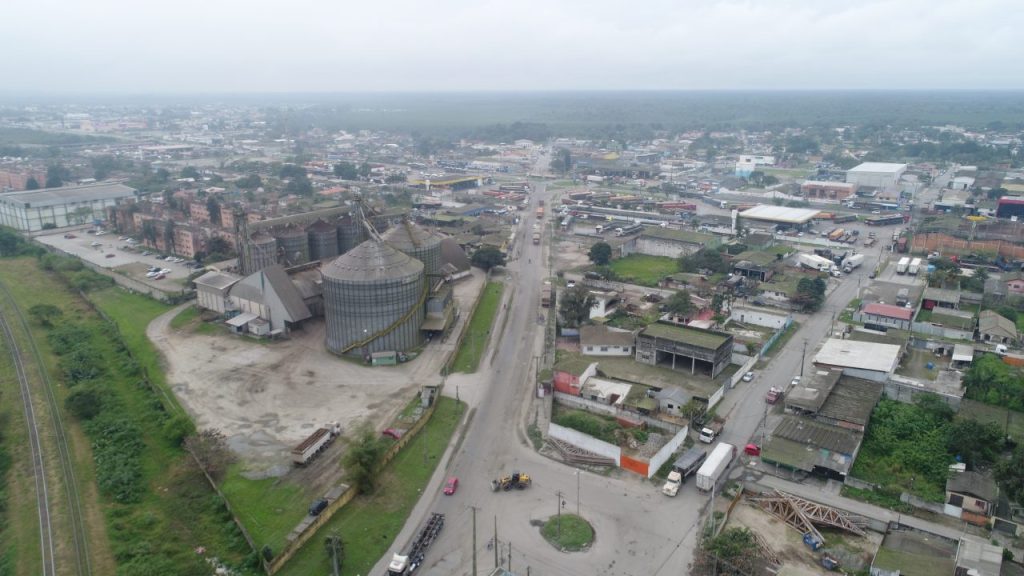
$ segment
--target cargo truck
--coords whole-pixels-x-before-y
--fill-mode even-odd
[[[897,262],[896,272],[899,274],[906,274],[910,263],[910,257],[903,257]]]
[[[912,275],[917,275],[920,269],[922,260],[919,258],[913,258],[909,264],[907,272]]]
[[[533,244],[538,245],[541,243],[541,233],[539,232],[533,232],[532,240]]]
[[[843,228],[838,228],[830,232],[828,236],[829,240],[836,241],[843,236],[845,232]]]
[[[696,472],[706,459],[707,453],[703,448],[697,447],[692,447],[676,460],[673,465],[673,469],[668,476],[667,480],[662,489],[663,494],[670,496],[675,496],[678,492],[679,488],[688,476]]]
[[[801,267],[824,272],[828,272],[833,268],[834,264],[830,259],[807,253],[799,253],[797,256],[797,262]]]
[[[906,306],[909,301],[909,289],[905,288],[901,288],[897,293],[896,300],[896,304],[899,306]]]
[[[858,267],[862,264],[865,258],[864,254],[855,254],[848,257],[843,261],[843,271],[848,274]]]
[[[438,537],[444,525],[445,515],[438,513],[433,513],[405,554],[394,553],[387,569],[386,576],[403,576],[411,574],[423,563],[426,551]]]
[[[293,462],[298,465],[303,465],[307,463],[311,460],[325,448],[340,434],[341,428],[339,424],[335,423],[330,426],[319,428],[291,451]]]
[[[736,454],[736,450],[735,446],[723,442],[716,446],[704,463],[696,473],[696,483],[698,490],[706,492],[712,490],[727,468]]]

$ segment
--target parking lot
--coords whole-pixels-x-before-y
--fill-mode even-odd
[[[170,262],[156,259],[162,254],[154,253],[144,256],[148,249],[130,243],[111,232],[95,235],[86,230],[81,230],[68,233],[60,232],[50,235],[43,235],[36,238],[39,242],[58,249],[100,267],[112,270],[158,289],[177,291],[184,285],[186,279],[194,270],[181,263]],[[147,274],[153,265],[168,270],[162,279],[147,278]]]

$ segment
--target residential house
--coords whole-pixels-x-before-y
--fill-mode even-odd
[[[865,327],[872,328],[880,327],[884,329],[893,328],[904,330],[910,330],[914,313],[914,309],[889,304],[869,303],[863,306],[858,314],[854,319],[864,323]]]
[[[978,339],[981,341],[1002,344],[1015,345],[1019,339],[1019,335],[1014,322],[1006,318],[991,310],[984,310],[979,313],[978,328]]]
[[[990,476],[974,471],[962,471],[964,472],[953,473],[946,483],[946,503],[960,508],[966,512],[986,516],[990,516],[997,501],[998,491],[996,483]]]
[[[590,356],[632,356],[634,351],[634,334],[630,331],[608,327],[603,325],[585,325],[580,328],[580,342],[582,354]]]
[[[654,393],[653,397],[658,403],[658,407],[662,412],[676,416],[682,415],[682,408],[694,398],[681,388],[675,386],[671,386],[662,389]]]
[[[1024,272],[1018,271],[1014,271],[1003,275],[1002,281],[1006,288],[1006,293],[1017,295],[1024,295]]]

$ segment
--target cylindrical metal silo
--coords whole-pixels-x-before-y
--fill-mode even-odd
[[[383,233],[382,237],[388,244],[406,254],[424,263],[426,275],[438,275],[442,266],[441,251],[441,238],[437,235],[430,232],[405,219]]]
[[[274,237],[262,232],[255,232],[244,243],[245,250],[242,259],[242,270],[245,275],[252,274],[264,268],[268,267],[277,263],[277,242]]]
[[[366,238],[364,229],[359,219],[350,214],[342,217],[338,220],[337,230],[338,232],[338,253],[343,254],[357,246]]]
[[[298,226],[286,226],[286,227],[275,230],[274,235],[277,239],[278,246],[281,257],[281,261],[284,266],[295,266],[309,262],[309,246],[307,232]]]
[[[309,247],[309,252],[310,260],[321,260],[333,257],[338,255],[338,239],[337,228],[322,220],[319,220],[307,228]]]
[[[330,352],[359,355],[382,351],[407,351],[423,343],[421,328],[425,315],[424,301],[426,284],[423,264],[381,241],[371,238],[334,260],[323,269],[323,292],[326,329],[326,346]]]

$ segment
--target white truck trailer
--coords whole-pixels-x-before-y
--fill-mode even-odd
[[[912,275],[917,275],[920,269],[922,261],[921,258],[913,258],[910,263],[907,272]]]
[[[718,444],[697,472],[696,477],[696,484],[698,489],[702,491],[711,491],[726,470],[736,454],[736,447],[730,444],[722,442]]]
[[[903,257],[897,262],[896,272],[899,274],[906,274],[908,270],[910,262],[911,261],[909,257]]]
[[[862,264],[865,258],[864,254],[855,254],[848,257],[843,261],[843,271],[848,274],[858,267]]]
[[[797,263],[801,266],[808,269],[817,270],[823,272],[830,272],[834,265],[832,261],[826,258],[814,254],[806,253],[799,253],[797,256]]]

